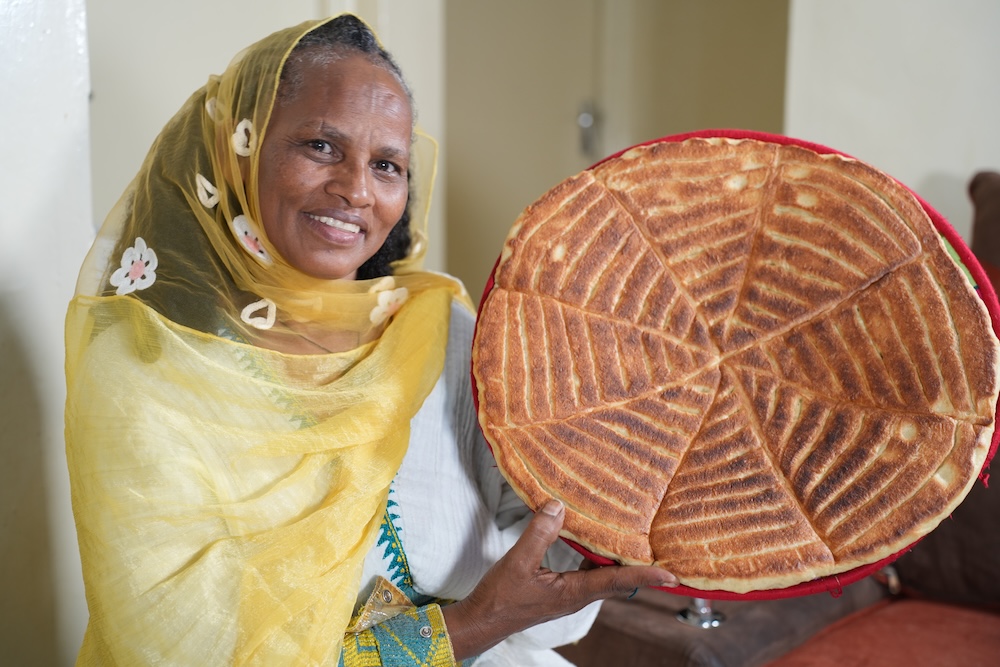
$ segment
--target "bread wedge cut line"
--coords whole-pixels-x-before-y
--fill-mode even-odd
[[[661,562],[691,587],[741,592],[783,587],[848,570],[893,554],[930,530],[964,498],[989,451],[997,393],[998,346],[986,310],[946,250],[920,204],[889,177],[859,162],[798,147],[745,140],[697,139],[637,148],[557,186],[515,221],[495,270],[493,289],[485,295],[472,356],[482,425],[503,473],[533,509],[554,495],[568,505],[564,535],[594,553],[625,562]],[[722,381],[741,397],[736,413],[757,411],[736,433],[747,445],[728,462],[751,472],[706,483],[714,492],[730,482],[736,495],[707,499],[738,510],[740,497],[756,499],[726,519],[734,525],[708,544],[683,537],[681,526],[699,526],[685,466],[720,453],[724,444],[706,442],[708,422]],[[741,167],[749,161],[771,165],[762,181],[769,186],[769,208],[750,202],[752,245],[739,256],[740,234],[730,234],[730,257],[703,257],[719,250],[684,240],[705,230],[690,222],[692,212],[714,210],[713,224],[740,231],[742,210],[724,197],[690,199],[720,179],[689,182],[647,176],[636,187],[611,191],[633,169],[707,169],[726,161],[742,168],[726,174],[723,187],[738,193],[762,177]],[[829,420],[806,427],[788,421],[788,410],[828,412],[885,436],[875,454],[843,445],[835,456],[820,449]],[[951,428],[952,447],[938,447],[938,469],[897,474],[901,492],[884,484],[858,489],[864,473],[891,475],[892,466],[880,461],[905,461],[905,451],[930,447],[919,438],[920,428],[939,433]],[[896,351],[886,333],[860,357],[854,353],[865,327],[879,321],[899,339],[924,318],[936,326],[923,326],[921,346],[906,338]],[[697,281],[727,265],[741,265],[737,295],[698,290]],[[780,491],[787,497],[779,516],[799,516],[783,525],[753,525],[759,499]],[[675,187],[676,200],[634,204],[645,182]],[[767,437],[797,432],[814,440],[787,449]],[[801,268],[813,281],[782,281],[781,268]],[[771,486],[754,487],[752,481],[754,464],[768,470]],[[828,244],[814,249],[800,234],[810,226]],[[945,285],[931,305],[922,303],[932,278]],[[829,200],[838,216],[836,224],[814,209]],[[898,304],[901,291],[919,296],[910,312]],[[858,238],[864,242],[840,250],[830,239]],[[551,456],[553,442],[578,471]],[[669,154],[691,150],[695,158],[670,162]],[[782,217],[813,208],[803,223]],[[815,523],[843,537],[834,545]],[[795,353],[823,362],[812,367],[794,358]],[[956,331],[943,333],[937,322],[956,322]],[[599,246],[609,229],[617,232],[606,249]],[[585,442],[584,460],[570,441]],[[702,538],[714,536],[702,516]],[[787,228],[767,235],[774,220]],[[590,233],[596,217],[605,234]],[[557,349],[558,365],[543,353]],[[909,382],[902,396],[895,380]],[[808,531],[824,539],[800,540]],[[905,514],[897,527],[886,520]],[[612,298],[633,293],[633,301]]]

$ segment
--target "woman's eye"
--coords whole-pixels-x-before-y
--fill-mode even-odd
[[[308,142],[309,147],[318,152],[326,154],[329,154],[333,152],[332,146],[329,142],[322,140],[313,140]]]

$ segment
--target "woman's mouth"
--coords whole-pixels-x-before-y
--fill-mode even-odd
[[[346,222],[330,217],[306,213],[306,216],[325,225],[347,232],[356,234],[361,231],[361,227],[357,224]]]

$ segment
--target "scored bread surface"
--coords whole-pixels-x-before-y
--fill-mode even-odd
[[[472,355],[482,425],[503,475],[534,510],[555,497],[567,506],[563,534],[593,552],[626,563],[659,563],[694,588],[740,592],[780,588],[853,569],[894,554],[931,530],[963,500],[985,461],[994,429],[1000,349],[985,307],[915,197],[892,179],[859,161],[797,147],[752,140],[693,139],[642,146],[566,180],[525,210],[511,229],[480,314]]]

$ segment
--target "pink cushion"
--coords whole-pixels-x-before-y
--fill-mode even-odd
[[[766,667],[841,667],[845,665],[877,665],[915,667],[938,667],[942,665],[983,666],[1000,664],[1000,613],[919,600],[898,600],[877,604],[842,620],[777,660],[768,663]]]

